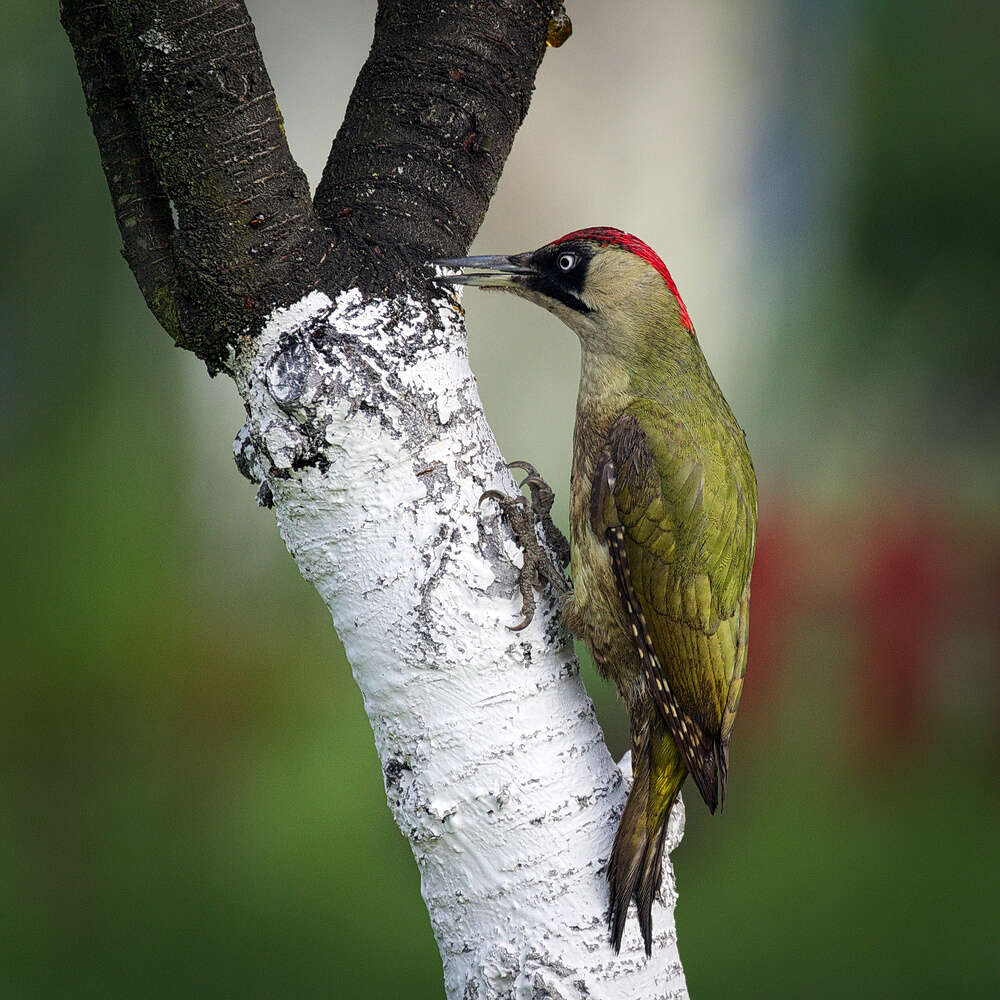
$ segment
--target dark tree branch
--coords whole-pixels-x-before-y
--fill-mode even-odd
[[[381,0],[373,42],[312,206],[306,180],[289,153],[278,105],[243,0],[62,0],[62,20],[72,43],[123,238],[124,253],[154,314],[178,343],[218,367],[240,334],[254,335],[259,320],[275,306],[289,304],[314,287],[333,292],[356,285],[367,293],[391,293],[421,285],[428,257],[464,252],[478,229],[528,105],[545,44],[546,27],[558,4],[548,0]]]
[[[112,19],[117,28],[134,101],[150,152],[179,217],[173,248],[186,287],[206,318],[201,335],[211,349],[229,343],[251,319],[273,304],[270,286],[273,266],[299,238],[311,211],[307,180],[289,153],[281,116],[250,17],[242,0],[110,0]]]
[[[312,212],[307,181],[288,151],[282,119],[243,0],[111,0],[106,4],[63,0],[62,15],[90,101],[88,105],[123,231],[126,254],[157,317],[177,341],[211,363],[218,363],[227,345],[274,302],[272,274],[290,246],[298,242]],[[127,204],[146,205],[141,239],[132,238],[117,195],[120,188],[134,195]],[[171,219],[170,202],[176,212],[177,228]],[[162,300],[164,285],[172,292]]]
[[[527,112],[536,73],[545,50],[546,28],[558,4],[543,0],[437,0],[384,0],[379,5],[372,51],[358,78],[343,123],[334,142],[314,202],[316,214],[329,225],[346,219],[369,246],[388,251],[405,244],[418,258],[463,253],[478,230],[517,131]]]
[[[106,4],[80,0],[62,0],[61,9],[62,24],[70,37],[85,93],[88,113],[96,136],[116,218],[123,241],[123,253],[153,314],[176,341],[184,341],[184,330],[192,325],[189,306],[178,283],[171,245],[174,228],[169,202],[153,166],[131,98],[124,68]]]

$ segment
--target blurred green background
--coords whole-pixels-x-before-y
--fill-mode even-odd
[[[997,836],[1000,813],[1000,323],[1000,113],[999,6],[987,4],[769,2],[697,5],[575,0],[573,38],[545,57],[534,102],[475,250],[526,250],[580,225],[619,225],[658,248],[678,282],[719,380],[747,430],[760,475],[761,522],[749,671],[724,816],[709,818],[690,794],[687,835],[676,853],[680,949],[695,997],[1000,996]],[[299,575],[229,453],[243,414],[233,392],[156,329],[124,263],[71,55],[52,3],[16,0],[6,5],[0,55],[7,125],[1,162],[0,563],[0,995],[15,997],[442,997],[440,966],[408,847],[390,820],[367,718],[323,606]],[[572,334],[538,309],[496,296],[468,297],[471,350],[487,412],[508,457],[532,458],[566,497],[578,354]],[[250,3],[296,153],[314,185],[370,39],[374,3]],[[623,715],[610,690],[586,673],[613,750],[623,747]]]

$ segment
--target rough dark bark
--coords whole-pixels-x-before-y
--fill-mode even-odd
[[[374,42],[333,148],[313,208],[305,177],[289,153],[280,112],[243,0],[61,0],[62,20],[72,43],[122,236],[125,256],[154,315],[177,342],[218,368],[239,336],[252,335],[273,306],[290,304],[315,287],[332,293],[356,285],[369,293],[388,293],[419,285],[427,257],[463,253],[478,229],[517,130],[525,116],[550,17],[558,5],[547,0],[439,0],[384,0],[379,4]]]
[[[342,125],[333,144],[315,200],[317,214],[330,224],[345,216],[369,245],[387,249],[402,243],[426,258],[462,253],[474,237],[493,194],[515,134],[526,114],[553,7],[552,3],[512,0],[472,3],[463,0],[430,3],[401,2],[380,4],[371,53],[359,76]]]
[[[63,0],[61,6],[62,22],[72,44],[115,213],[123,242],[123,254],[134,274],[150,310],[175,340],[182,340],[182,327],[190,326],[189,307],[179,286],[170,243],[174,230],[170,204],[152,163],[135,110],[107,5],[77,0]]]

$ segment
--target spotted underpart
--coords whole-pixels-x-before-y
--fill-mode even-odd
[[[678,304],[681,322],[689,332],[693,332],[693,324],[675,283],[668,269],[656,252],[638,237],[618,229],[610,227],[591,227],[571,232],[554,241],[550,246],[556,246],[573,240],[590,240],[598,243],[617,245],[648,262],[663,278]]]

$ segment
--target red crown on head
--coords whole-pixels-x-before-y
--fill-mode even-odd
[[[556,244],[578,239],[588,239],[600,243],[617,245],[646,261],[662,276],[678,304],[681,322],[689,331],[693,331],[693,324],[675,283],[668,269],[654,250],[636,236],[612,227],[593,227],[573,231],[552,242]]]

